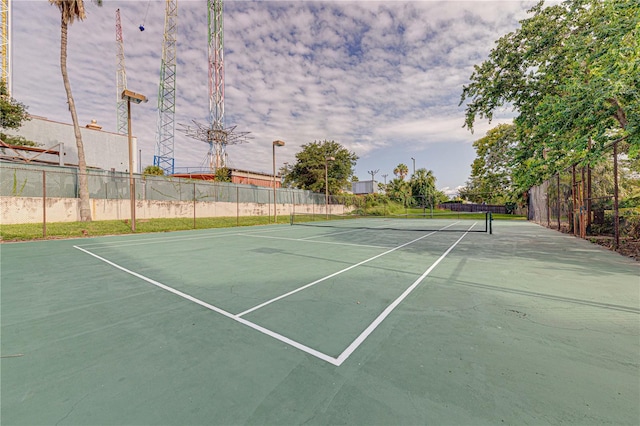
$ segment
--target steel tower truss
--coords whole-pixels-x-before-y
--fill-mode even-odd
[[[120,10],[116,9],[116,50],[117,68],[116,72],[117,92],[117,133],[124,134],[128,134],[127,109],[127,102],[122,99],[122,93],[127,88],[124,49],[120,14]]]
[[[177,30],[177,0],[166,0],[165,20],[162,57],[158,98],[158,123],[156,145],[154,159],[154,165],[160,167],[167,175],[174,174],[174,148],[175,114],[177,46],[176,40]]]
[[[4,82],[6,86],[8,94],[11,95],[11,62],[10,41],[11,18],[10,13],[11,9],[10,0],[0,0],[0,81]]]
[[[193,121],[195,127],[183,126],[182,131],[189,137],[208,143],[209,149],[207,156],[209,170],[215,173],[217,169],[227,167],[227,161],[226,146],[247,142],[249,132],[235,132],[236,126],[225,128],[224,121],[224,54],[223,31],[223,0],[208,0],[208,78],[209,100],[209,124],[206,125]]]
[[[208,81],[209,97],[209,117],[210,129],[208,137],[209,148],[209,162],[212,169],[226,166],[226,155],[227,135],[224,129],[224,40],[223,35],[224,31],[223,18],[223,0],[208,0],[208,63],[209,77]]]

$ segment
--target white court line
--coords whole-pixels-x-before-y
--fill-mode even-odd
[[[434,262],[422,275],[393,302],[352,342],[337,358],[337,365],[340,366],[364,341],[380,324],[431,272],[453,249],[471,230],[476,223],[474,223],[471,227]]]
[[[336,358],[327,355],[321,352],[286,337],[242,318],[187,294],[140,274],[132,271],[106,259],[87,250],[78,246],[72,246],[75,248],[108,264],[124,272],[134,276],[162,289],[181,297],[238,322],[245,325],[307,353],[334,365],[338,365]]]
[[[308,240],[317,238],[321,238],[330,236],[361,231],[362,231],[362,228],[357,228],[357,227],[354,229],[350,229],[345,231],[333,232],[333,233],[317,235],[308,237],[302,238],[302,240]],[[375,229],[379,228],[388,227],[389,224],[390,223],[386,222],[378,226],[368,227],[371,229]],[[459,223],[459,221],[453,223],[442,229],[446,229],[447,227],[452,226],[458,223]]]
[[[451,246],[419,278],[388,307],[336,358],[328,355],[273,331],[240,317],[241,314],[235,315],[178,290],[123,267],[89,251],[78,246],[73,247],[122,271],[145,281],[151,284],[197,304],[256,330],[317,358],[336,366],[340,366],[364,341],[391,312],[409,295],[470,231],[474,224]],[[391,250],[392,251],[407,245],[432,234],[431,233]]]
[[[240,234],[236,226],[232,232],[205,234],[201,234],[194,236],[173,236],[171,237],[138,239],[129,241],[104,242],[82,245],[78,247],[93,248],[97,247],[102,248],[114,248],[132,246],[154,244],[158,242],[175,242],[188,241],[221,237],[228,236],[235,236]],[[282,229],[256,229],[254,233],[282,231]]]
[[[317,244],[328,244],[350,246],[362,247],[384,249],[389,248],[389,246],[382,246],[368,245],[348,243],[329,242],[323,241],[312,241],[306,238],[297,239],[297,238],[276,237],[263,235],[241,234],[236,234],[238,235],[255,238],[262,238],[283,240],[312,243]]]
[[[279,300],[306,289],[328,279],[348,271],[399,249],[437,233],[438,231],[434,231],[418,238],[391,249],[365,260],[317,280],[303,286],[262,303],[242,312],[236,315],[240,317],[246,314],[254,311]],[[454,224],[451,224],[441,229],[445,229]]]
[[[351,230],[337,232],[326,234],[322,234],[303,238],[300,240],[308,240],[317,238],[321,238],[330,236],[342,234],[356,232],[361,230],[359,229],[349,229]]]

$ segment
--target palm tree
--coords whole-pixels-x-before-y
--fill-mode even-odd
[[[432,171],[424,168],[419,168],[411,179],[411,184],[413,197],[418,201],[420,205],[425,206],[428,199],[429,205],[433,206],[433,199],[435,192],[435,185],[436,179]]]
[[[68,104],[72,119],[76,141],[78,154],[79,184],[80,206],[80,217],[81,221],[91,221],[91,215],[88,185],[88,178],[86,170],[86,163],[83,144],[74,101],[68,76],[67,65],[67,56],[68,26],[72,24],[76,19],[81,20],[85,18],[84,4],[83,0],[49,0],[50,3],[58,7],[61,13],[61,38],[60,61],[62,77],[66,92]],[[97,5],[102,6],[102,0],[93,0]]]
[[[400,163],[393,171],[394,175],[398,176],[401,180],[404,180],[404,178],[408,173],[408,166],[403,163]]]

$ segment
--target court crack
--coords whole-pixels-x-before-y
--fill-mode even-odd
[[[63,421],[70,416],[73,411],[75,410],[76,406],[80,404],[80,402],[81,402],[88,397],[90,393],[87,393],[81,398],[73,404],[69,411],[68,411],[66,415],[56,422],[55,425],[57,426]]]

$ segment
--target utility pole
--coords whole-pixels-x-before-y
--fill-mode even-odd
[[[375,173],[376,175],[379,171],[379,169],[374,170],[368,171],[369,175],[370,173],[372,177],[372,192],[376,193],[375,184]]]

